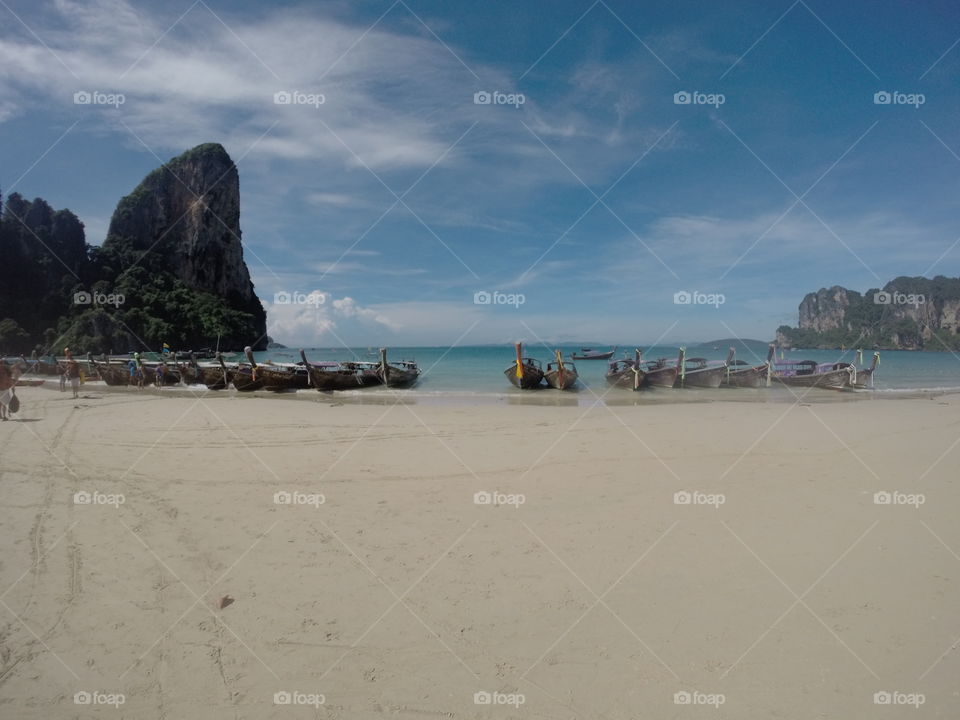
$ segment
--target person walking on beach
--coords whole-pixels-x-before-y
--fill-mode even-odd
[[[80,375],[80,366],[71,356],[67,364],[66,376],[69,378],[73,394],[73,398],[75,399],[79,398]]]
[[[14,394],[14,389],[20,372],[16,367],[12,370],[0,359],[0,420],[5,421],[9,420],[9,406]]]
[[[66,366],[62,363],[57,363],[57,367],[59,376],[59,391],[64,392],[66,388]]]

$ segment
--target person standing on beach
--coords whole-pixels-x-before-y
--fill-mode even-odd
[[[141,361],[139,352],[134,354],[136,370],[137,385],[138,389],[143,389],[145,380],[145,369]]]
[[[73,398],[75,399],[79,398],[80,375],[80,366],[71,356],[67,365],[66,377],[69,378],[73,394]]]
[[[66,366],[62,363],[57,363],[57,367],[59,376],[59,388],[61,392],[64,392],[66,387]]]
[[[9,413],[8,409],[10,403],[13,398],[13,388],[15,387],[19,374],[19,370],[15,366],[12,372],[4,362],[0,359],[0,420],[7,421]]]

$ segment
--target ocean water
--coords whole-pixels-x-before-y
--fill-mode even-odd
[[[609,388],[604,379],[608,360],[575,361],[581,382],[576,390],[562,393],[545,387],[538,391],[521,391],[510,385],[503,372],[514,360],[513,346],[457,346],[388,348],[388,359],[417,361],[423,373],[417,385],[403,392],[419,398],[447,395],[471,396],[480,401],[510,402],[513,397],[548,404],[582,404],[595,402],[598,395],[606,402],[695,401],[727,399],[794,402],[796,397],[784,388],[655,390],[639,393]],[[874,377],[874,395],[911,395],[921,392],[960,392],[960,355],[935,352],[886,351],[881,353],[880,365]],[[307,348],[307,357],[311,362],[343,360],[377,361],[377,348],[341,348]],[[818,362],[855,361],[855,352],[794,350],[785,352],[785,358],[791,360],[811,359]],[[566,361],[580,346],[563,345],[555,347],[524,345],[524,355],[538,358],[544,365],[553,360],[553,349],[561,350]],[[298,349],[261,351],[255,354],[257,361],[297,362],[299,358]],[[728,348],[695,348],[688,348],[687,356],[723,361]],[[679,351],[675,346],[643,348],[645,359],[676,358]],[[741,348],[736,357],[751,364],[761,364],[765,355],[753,355]],[[371,388],[351,392],[371,398],[378,393],[392,396],[398,391]],[[816,389],[813,394],[822,398],[849,394]],[[612,359],[627,357],[627,348],[619,348]],[[873,352],[864,350],[864,365],[869,366]],[[596,347],[599,352],[611,347]]]

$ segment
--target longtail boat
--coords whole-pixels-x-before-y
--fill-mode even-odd
[[[678,373],[678,367],[674,364],[668,364],[668,358],[660,358],[656,360],[648,361],[642,361],[642,350],[635,350],[640,360],[640,367],[645,373],[644,382],[646,386],[671,388],[674,387]]]
[[[262,378],[265,389],[276,391],[291,389],[305,389],[309,387],[309,374],[305,368],[296,364],[284,365],[272,364],[262,364],[258,366],[258,376]]]
[[[595,351],[591,348],[581,348],[581,354],[573,353],[571,356],[573,360],[607,360],[612,357],[617,349],[616,345],[611,351],[607,352]]]
[[[252,354],[252,349],[248,346],[244,351],[248,360],[247,364],[241,363],[228,367],[224,362],[222,355],[218,355],[218,359],[226,374],[228,383],[233,385],[238,392],[252,392],[263,388],[263,382],[258,375],[258,366]]]
[[[300,349],[300,354],[308,373],[309,385],[320,391],[347,390],[379,385],[383,382],[377,373],[378,364],[365,362],[330,362],[312,363],[307,360],[304,350]]]
[[[680,348],[677,366],[678,376],[675,383],[675,387],[694,387],[715,388],[719,387],[726,372],[726,364],[712,367],[705,358],[686,358],[686,348]]]
[[[822,363],[812,360],[791,361],[781,360],[774,363],[772,367],[772,380],[789,387],[819,387],[831,389],[845,389],[855,387],[857,378],[857,369],[851,362]]]
[[[549,386],[556,389],[563,390],[570,388],[577,382],[578,374],[576,367],[573,363],[564,363],[561,350],[555,350],[555,362],[549,363],[544,373],[544,378]]]
[[[723,377],[721,385],[727,387],[738,387],[757,388],[767,385],[773,353],[773,348],[769,350],[767,360],[764,364],[752,366],[743,361],[734,359],[735,353],[735,347],[730,347],[726,364],[727,370]]]
[[[106,363],[98,364],[94,359],[92,354],[88,353],[87,357],[90,364],[95,368],[106,385],[111,386],[125,386],[131,384],[131,376],[127,362],[120,365],[115,364],[111,365],[108,358]]]
[[[635,359],[624,358],[610,363],[605,377],[608,384],[613,386],[639,391],[644,384],[646,374],[642,367],[642,355],[640,350],[635,350]]]
[[[192,354],[188,362],[181,362],[177,363],[177,367],[180,373],[181,382],[186,385],[200,384],[200,371],[196,356]]]
[[[543,380],[544,374],[540,362],[532,358],[522,356],[522,343],[515,343],[516,361],[504,370],[504,374],[513,385],[521,389],[532,389],[540,386]]]
[[[262,382],[265,389],[273,391],[279,391],[291,389],[306,389],[309,385],[309,376],[307,368],[303,365],[290,363],[266,363],[257,365],[257,376]]]
[[[420,369],[414,361],[403,361],[391,364],[387,360],[387,348],[379,348],[380,362],[376,372],[382,383],[388,387],[402,387],[414,384],[419,379]]]
[[[857,370],[854,386],[857,389],[866,389],[874,387],[874,373],[880,362],[880,352],[874,352],[871,367]],[[857,362],[862,365],[862,350],[857,350]]]
[[[222,358],[218,352],[217,357],[218,362],[214,364],[196,364],[196,382],[205,385],[208,390],[221,390],[226,388],[229,384],[229,374],[227,368],[222,362]]]

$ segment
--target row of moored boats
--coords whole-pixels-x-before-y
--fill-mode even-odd
[[[414,361],[406,360],[395,362],[388,361],[386,349],[379,349],[380,361],[310,362],[302,349],[300,363],[257,362],[248,346],[244,351],[246,361],[227,362],[219,352],[211,362],[192,357],[188,360],[145,360],[137,352],[127,356],[102,356],[98,359],[88,354],[85,363],[89,376],[97,376],[110,386],[134,386],[150,384],[159,386],[202,385],[211,390],[220,390],[232,387],[241,392],[261,390],[280,391],[312,388],[321,391],[346,390],[377,386],[394,388],[407,387],[415,383],[422,372]],[[34,363],[30,369],[42,373],[48,363]],[[57,374],[59,361],[45,374]]]
[[[735,358],[735,349],[731,347],[725,361],[711,361],[700,357],[686,358],[686,348],[681,348],[676,362],[666,358],[644,361],[642,351],[637,349],[633,356],[610,361],[605,377],[608,385],[637,391],[648,388],[667,388],[682,387],[715,388],[724,387],[757,388],[778,384],[790,387],[820,387],[830,389],[863,389],[872,386],[874,373],[879,363],[879,353],[875,351],[870,368],[862,368],[851,362],[819,363],[813,360],[775,360],[775,345],[770,344],[766,362],[755,366]],[[522,345],[517,343],[515,361],[503,371],[513,385],[524,390],[547,386],[562,390],[574,387],[579,377],[575,364],[564,360],[560,351],[555,351],[555,359],[544,368],[538,359],[523,355]],[[586,348],[578,359],[611,359],[613,352],[593,353]]]

